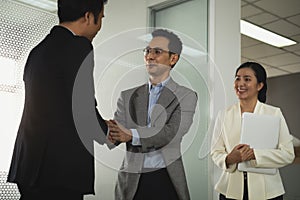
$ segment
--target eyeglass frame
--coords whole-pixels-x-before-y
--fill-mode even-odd
[[[176,54],[172,52],[167,50],[162,49],[158,47],[153,48],[147,47],[143,49],[144,56],[148,56],[150,53],[154,53],[155,56],[159,56],[162,55],[163,52],[169,53],[169,55],[174,54]]]

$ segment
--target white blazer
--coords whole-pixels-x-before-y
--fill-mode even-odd
[[[216,191],[223,194],[228,198],[238,199],[242,199],[243,195],[244,182],[243,179],[243,173],[237,170],[237,164],[233,164],[226,169],[225,158],[240,141],[241,119],[241,115],[240,104],[238,103],[219,113],[215,125],[211,146],[211,153],[212,159],[217,166],[224,170],[223,171],[221,176],[215,187]],[[291,163],[294,158],[294,151],[292,142],[293,138],[290,134],[285,120],[280,109],[257,101],[257,102],[254,112],[256,114],[263,114],[276,116],[280,116],[281,120],[279,139],[279,144],[277,149],[254,149],[254,152],[256,159],[252,164],[257,167],[272,168],[279,168]],[[278,169],[276,174],[272,175],[253,173],[248,173],[248,188],[249,200],[264,200],[276,197],[285,193],[281,178]]]

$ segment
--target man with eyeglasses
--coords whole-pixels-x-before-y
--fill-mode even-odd
[[[147,47],[143,50],[146,69],[149,75],[149,82],[141,86],[127,90],[122,92],[117,104],[117,109],[114,116],[114,120],[110,120],[109,124],[110,132],[109,138],[115,145],[126,141],[127,152],[119,173],[115,191],[115,200],[122,200],[186,200],[190,199],[183,163],[181,158],[180,145],[182,138],[188,131],[192,123],[197,101],[197,94],[193,91],[176,83],[171,77],[170,73],[172,69],[178,61],[182,50],[182,43],[178,36],[167,30],[159,29],[152,32],[152,39]]]

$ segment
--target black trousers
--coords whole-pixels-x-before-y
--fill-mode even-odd
[[[243,200],[247,200],[249,199],[248,196],[248,189],[247,178],[247,174],[246,172],[242,172],[244,173],[244,189]],[[220,200],[235,200],[233,199],[227,198],[222,194],[220,194],[219,199]],[[283,200],[283,195],[270,199],[267,200]]]
[[[29,188],[18,185],[19,191],[21,195],[21,196],[20,200],[83,200],[83,195],[76,191],[65,188],[55,187],[44,188],[38,187],[31,187]]]
[[[220,194],[219,200],[235,200],[233,199],[227,198],[222,194]],[[283,195],[270,199],[267,200],[283,200]],[[249,200],[247,199],[242,199],[245,200]]]
[[[162,168],[155,171],[148,172],[146,173],[142,173],[139,181],[138,188],[135,195],[133,200],[179,200],[177,193],[171,181],[168,173],[166,169]]]

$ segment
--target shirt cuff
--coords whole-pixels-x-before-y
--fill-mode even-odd
[[[132,145],[136,146],[140,146],[141,144],[139,135],[136,129],[130,129],[132,133]]]

